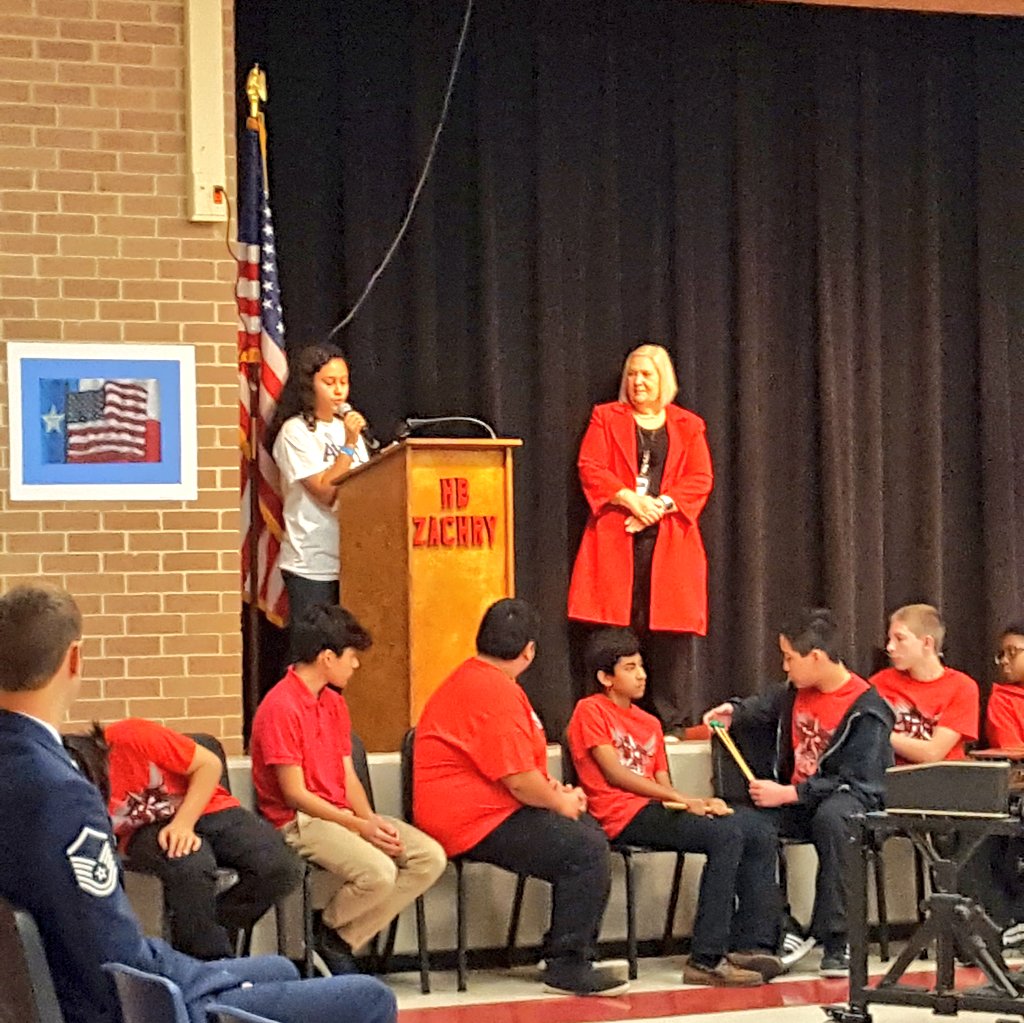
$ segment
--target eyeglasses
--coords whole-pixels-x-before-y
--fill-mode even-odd
[[[1019,654],[1024,653],[1024,647],[1008,647],[996,653],[993,658],[993,663],[997,666],[1001,665],[1004,661],[1009,662],[1016,658]]]

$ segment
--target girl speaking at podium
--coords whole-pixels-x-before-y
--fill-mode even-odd
[[[338,484],[353,467],[367,462],[369,455],[363,435],[367,420],[348,403],[350,380],[348,364],[338,349],[314,344],[300,350],[293,362],[267,436],[267,444],[281,473],[285,532],[279,562],[289,599],[291,621],[297,620],[310,605],[339,603],[339,528],[334,508]]]

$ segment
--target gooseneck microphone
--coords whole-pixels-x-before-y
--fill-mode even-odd
[[[424,418],[417,418],[411,417],[402,421],[398,433],[399,438],[407,437],[421,428],[458,423],[466,423],[478,426],[492,439],[496,439],[497,435],[493,428],[483,420],[474,417],[455,415]]]
[[[374,453],[380,449],[380,442],[373,433],[368,423],[361,430],[361,435],[369,453]],[[346,401],[336,408],[334,415],[338,420],[343,420],[349,412],[355,411],[352,405]]]

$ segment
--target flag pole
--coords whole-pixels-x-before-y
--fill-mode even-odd
[[[249,435],[247,439],[247,457],[249,486],[248,583],[246,604],[247,661],[243,687],[243,723],[245,743],[247,748],[251,723],[259,701],[261,650],[259,611],[260,574],[259,569],[259,546],[261,531],[255,527],[261,516],[259,485],[260,401],[261,360],[249,360],[246,365],[249,390]],[[260,105],[267,100],[266,76],[257,62],[249,72],[246,82],[246,94],[249,105],[249,114],[246,121],[246,129],[258,132],[263,170],[263,191],[268,194],[269,188],[266,171],[266,138],[265,117]]]

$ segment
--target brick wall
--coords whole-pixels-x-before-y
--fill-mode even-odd
[[[183,0],[4,0],[0,39],[0,348],[10,341],[187,343],[196,347],[200,498],[194,502],[11,502],[9,492],[9,435],[5,350],[0,350],[0,589],[43,576],[70,589],[86,613],[86,684],[71,724],[137,715],[222,735],[233,752],[240,748],[239,521],[233,262],[226,249],[224,224],[190,224],[186,218],[186,181]],[[233,0],[222,0],[229,193],[234,195]]]

